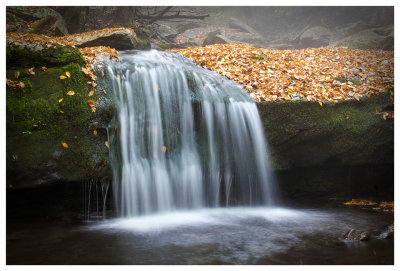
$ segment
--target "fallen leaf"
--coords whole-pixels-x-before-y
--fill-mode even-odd
[[[109,144],[108,141],[105,141],[105,145],[108,149],[109,148]]]
[[[349,118],[349,116],[346,112],[345,114],[345,119],[348,120]]]
[[[62,80],[68,78],[66,76],[62,75],[61,75],[58,77]]]
[[[34,67],[33,67],[29,69],[28,68],[27,73],[29,75],[35,75],[35,72],[33,71]]]
[[[163,146],[163,152],[165,153],[167,151],[167,147],[165,146]]]
[[[106,90],[103,90],[103,92],[106,96],[107,93]]]
[[[64,111],[60,110],[59,112],[62,114],[64,114]]]
[[[91,107],[91,110],[93,113],[96,112],[96,108],[94,107],[95,106]]]
[[[94,100],[90,99],[88,99],[87,102],[90,107],[94,107],[94,106],[96,102]]]
[[[70,72],[69,73],[67,70],[66,75],[69,79],[71,75],[70,76]]]
[[[319,104],[322,108],[323,104],[319,99],[318,101]]]
[[[44,66],[40,68],[43,70],[41,71],[46,71],[47,69],[48,68]]]
[[[93,132],[94,135],[97,135],[97,131],[96,128]]]
[[[64,148],[68,148],[68,144],[66,142],[62,142],[61,144]]]
[[[14,77],[17,78],[19,77],[20,73],[21,72],[17,71],[14,73]]]
[[[75,92],[73,91],[69,91],[68,90],[67,95],[71,96],[75,94]]]
[[[64,100],[63,99],[64,98],[59,99],[59,103],[60,103]]]
[[[101,100],[99,97],[97,100],[97,104],[100,104]]]
[[[94,90],[91,90],[88,94],[89,97],[93,95],[94,94]]]
[[[104,77],[104,73],[102,69],[101,72],[101,77]]]

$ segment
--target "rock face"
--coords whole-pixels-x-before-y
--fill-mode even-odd
[[[384,199],[393,198],[394,172],[394,123],[393,119],[384,120],[382,112],[393,110],[389,95],[383,94],[368,98],[364,97],[360,101],[352,100],[343,101],[336,104],[326,104],[322,107],[316,102],[299,101],[283,102],[263,102],[258,105],[270,150],[271,161],[281,193],[282,198],[286,200],[302,199],[309,198],[326,200],[330,198],[375,197]]]
[[[301,101],[281,102],[263,102],[258,105],[269,145],[274,169],[279,170],[291,169],[300,167],[315,166],[331,163],[339,165],[349,165],[393,163],[394,155],[393,143],[394,139],[393,119],[387,120],[383,118],[382,112],[393,110],[389,95],[385,94],[362,98],[360,101],[352,100],[343,101],[336,104],[327,104],[322,107],[316,102]]]

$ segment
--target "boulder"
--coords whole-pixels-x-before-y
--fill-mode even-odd
[[[103,46],[109,46],[118,50],[143,49],[150,49],[150,43],[144,38],[138,37],[133,30],[127,29],[120,29],[106,32],[95,32],[97,31],[90,32],[86,32],[83,37],[75,42],[75,46],[82,48],[84,47]]]
[[[223,35],[222,35],[220,30],[216,30],[208,33],[205,35],[205,38],[202,44],[203,46],[215,44],[220,44],[231,43],[232,41]]]
[[[33,23],[27,32],[28,33],[42,34],[48,36],[63,36],[68,35],[68,31],[65,27],[65,25],[62,20],[54,16],[50,15],[46,17],[37,21],[37,22]]]
[[[369,239],[370,234],[367,232],[363,230],[350,229],[341,239],[344,241],[350,242],[359,241],[365,241]]]

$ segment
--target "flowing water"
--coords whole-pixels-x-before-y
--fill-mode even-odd
[[[108,67],[108,75],[111,79],[117,112],[118,131],[113,138],[111,149],[114,153],[114,197],[121,216],[133,216],[163,212],[169,212],[179,209],[198,209],[206,206],[211,207],[239,205],[272,205],[275,201],[276,193],[270,172],[265,139],[261,123],[255,103],[240,86],[210,71],[196,67],[192,62],[175,54],[153,50],[144,52],[125,52],[120,55],[121,62],[109,62]]]

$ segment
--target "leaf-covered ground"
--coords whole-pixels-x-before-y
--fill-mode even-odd
[[[326,48],[294,50],[282,50],[257,48],[244,44],[221,44],[197,48],[175,49],[169,51],[178,53],[193,60],[200,66],[215,71],[240,84],[249,91],[252,97],[259,101],[276,101],[298,99],[306,99],[310,101],[318,101],[322,107],[323,102],[337,102],[341,100],[354,98],[358,100],[365,95],[378,94],[390,91],[393,97],[394,75],[394,52],[378,50],[360,50],[337,47],[331,48]]]

